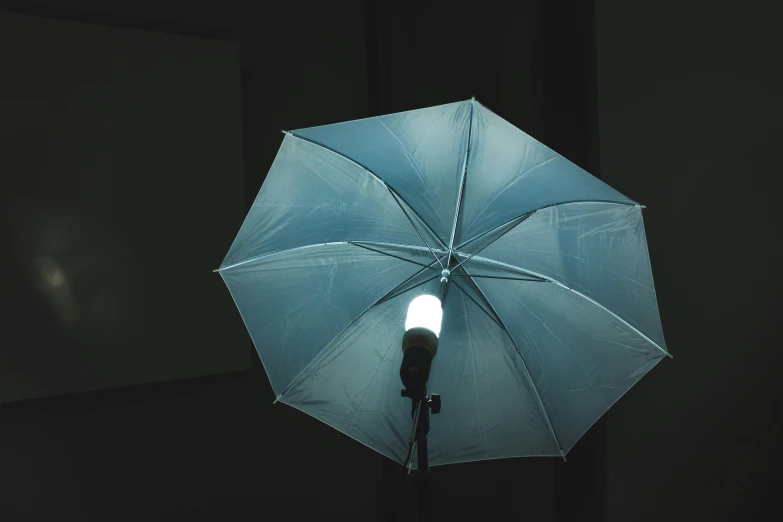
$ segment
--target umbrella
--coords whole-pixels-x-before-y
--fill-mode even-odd
[[[434,465],[508,457],[565,455],[600,416],[668,353],[662,333],[642,219],[642,207],[472,100],[424,109],[286,132],[270,172],[218,271],[230,291],[254,343],[278,401],[305,412],[399,463],[410,462],[411,401],[400,394],[406,315],[414,297],[426,295],[441,299],[442,321],[427,386],[442,397],[441,412],[429,422],[429,464]]]

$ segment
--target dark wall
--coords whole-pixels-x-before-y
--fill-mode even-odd
[[[0,474],[0,513],[5,521],[78,520],[140,521],[282,519],[286,516],[309,517],[339,512],[348,520],[366,520],[365,513],[379,513],[382,503],[378,456],[325,425],[306,418],[291,408],[272,407],[262,368],[251,371],[9,404],[0,409],[2,470]]]
[[[782,13],[775,2],[692,1],[672,3],[643,3],[597,0],[597,20],[602,172],[605,181],[648,206],[644,215],[666,342],[674,358],[663,362],[608,413],[608,517],[610,521],[707,520],[779,520],[782,516],[779,501],[783,402],[776,371],[783,364],[779,267],[783,265],[783,249],[780,244],[779,179],[779,144],[783,138],[783,75],[779,66],[783,37],[779,25]]]
[[[469,10],[445,9],[430,2],[345,2],[308,5],[306,12],[300,3],[280,4],[258,16],[243,2],[190,3],[145,1],[110,5],[93,0],[15,2],[14,11],[110,24],[232,39],[242,44],[242,89],[246,204],[253,200],[280,144],[281,131],[477,97],[483,104],[584,167],[598,173],[592,41],[591,5],[575,1],[559,8],[529,1],[497,12],[476,4]],[[289,512],[302,516],[338,511],[355,520],[410,520],[407,482],[401,479],[399,467],[337,432],[283,405],[272,406],[273,395],[258,361],[252,371],[14,404],[0,408],[0,459],[4,464],[0,494],[2,509],[18,518],[53,519],[79,516],[83,519],[171,520],[201,513],[205,519],[232,519]],[[565,463],[552,459],[514,459],[435,468],[432,472],[434,519],[455,520],[467,517],[549,520],[603,520],[605,432],[601,421],[580,442]]]

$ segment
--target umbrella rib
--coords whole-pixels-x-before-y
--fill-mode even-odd
[[[310,367],[314,361],[318,359],[335,341],[362,317],[379,303],[381,300],[379,299],[368,307],[347,325],[318,352],[296,376],[277,397],[273,404],[281,401],[284,395],[299,379]]]
[[[480,309],[501,328],[504,329],[504,326],[498,321],[499,317],[497,319],[490,314],[470,295],[459,285],[453,280],[449,281],[452,283]]]
[[[418,228],[410,217],[405,209],[400,202],[392,189],[388,185],[386,186],[390,193],[397,203],[401,210],[409,221],[418,234],[419,236],[428,248],[434,257],[438,262],[443,269],[444,267],[438,256],[434,252],[432,248],[421,233]]]
[[[395,291],[400,288],[401,285],[398,285],[393,291],[389,293],[380,300],[376,305],[378,305],[404,294],[418,287],[428,283],[440,277],[439,274],[430,278],[418,283],[411,287],[406,289],[400,293],[394,294],[394,290]],[[408,282],[411,278],[402,283]],[[422,272],[420,272],[415,275],[417,275]]]
[[[669,358],[673,357],[665,349],[627,321],[611,310],[596,300],[568,286],[564,283],[554,278],[512,265],[485,258],[479,256],[475,258],[477,261],[506,268],[539,278],[563,288],[590,302],[604,311],[658,349]],[[467,272],[463,267],[463,271]]]
[[[388,292],[377,301],[374,306],[381,304],[386,301],[392,298],[402,294],[414,288],[432,280],[432,279],[427,280],[412,287],[396,295],[392,295],[405,284],[422,273],[426,270],[426,268],[431,268],[434,263],[433,261],[428,267],[421,269],[416,272],[403,281]]]
[[[532,213],[519,216],[521,217],[517,218],[519,221],[512,226],[508,230],[503,233],[499,235],[480,249],[473,253],[468,257],[457,264],[454,268],[455,269],[459,267],[464,263],[470,260],[476,255],[491,245],[511,230],[513,229],[532,215]]]
[[[485,232],[483,232],[464,242],[457,246],[457,251],[466,245],[507,225],[520,218],[531,215],[541,210],[560,205],[563,205],[579,203],[599,203],[614,204],[628,206],[635,206],[641,208],[645,208],[645,206],[632,202],[623,202],[608,200],[573,200],[548,204],[526,212],[507,221]],[[505,231],[501,236],[505,235],[508,231]]]
[[[449,255],[447,261],[447,265],[450,264],[453,252],[453,247],[463,195],[464,191],[467,168],[469,156],[472,131],[472,125],[474,113],[475,99],[472,97],[471,102],[466,149],[457,200],[454,221],[452,227],[448,250],[449,250]]]
[[[349,241],[348,243],[355,246],[374,252],[394,258],[414,264],[426,268],[431,268],[431,263],[430,265],[426,265],[422,263],[408,259],[386,252],[364,245],[359,242]]]
[[[530,278],[501,276],[482,275],[470,274],[472,275],[464,274],[456,274],[452,273],[450,277],[459,277],[482,278],[490,279],[509,280],[513,280],[533,282],[548,282],[544,279],[542,279],[531,276]]]
[[[213,270],[213,272],[220,272],[266,258],[299,250],[321,246],[329,246],[350,244],[348,243],[350,242],[343,241],[339,242],[324,242],[311,244],[268,253],[257,256],[226,266],[222,266],[217,269]]]
[[[292,248],[274,252],[267,253],[234,263],[230,265],[219,267],[212,272],[220,272],[267,258],[304,249],[322,246],[330,246],[350,244],[356,246],[362,246],[356,243],[361,243],[373,245],[396,247],[402,247],[409,248],[413,250],[424,250],[424,248],[411,245],[388,243],[383,243],[368,241],[344,241],[316,243]],[[419,264],[408,259],[400,258],[403,260],[408,261],[414,264]],[[379,253],[396,257],[385,252],[379,251]],[[431,265],[419,265],[422,266],[432,266]]]
[[[384,247],[397,248],[408,249],[423,252],[429,251],[424,247],[416,245],[412,245],[401,243],[396,243],[359,239],[357,240],[351,240],[347,242],[356,243],[363,243],[361,244],[376,246],[380,248]],[[438,249],[441,254],[447,254],[447,251]]]
[[[299,379],[310,367],[314,361],[318,359],[323,353],[328,348],[346,331],[357,321],[367,313],[371,309],[375,306],[374,302],[371,306],[366,309],[358,316],[353,320],[344,328],[322,348],[292,380],[286,387],[277,397],[273,403],[274,404],[282,400],[284,395]]]
[[[552,282],[551,278],[536,273],[523,268],[480,256],[475,256],[476,261],[492,265],[501,267],[533,277],[536,277],[543,280]],[[456,254],[467,257],[469,255],[459,252]],[[468,273],[464,266],[462,270]]]
[[[500,322],[499,325],[506,334],[514,346],[523,368],[525,375],[535,394],[537,402],[545,419],[550,432],[560,452],[562,458],[565,460],[565,454],[550,419],[539,393],[538,389],[533,380],[520,349],[516,341],[513,337],[500,316],[480,287],[476,283],[475,287],[483,297],[492,311],[497,317]]]
[[[285,131],[286,134],[329,151],[347,160],[363,169],[375,179],[382,184],[395,196],[405,203],[434,237],[440,242],[442,247],[446,249],[446,246],[430,226],[403,197],[390,187],[390,185],[364,165],[342,153],[332,148],[311,139],[303,137],[289,131]],[[411,218],[406,215],[410,221]]]
[[[281,401],[284,395],[299,379],[315,360],[319,358],[323,352],[333,344],[336,339],[337,339],[355,323],[374,307],[386,301],[388,297],[403,285],[410,280],[423,272],[427,268],[423,268],[416,272],[376,301],[368,307],[345,327],[320,350],[297,375],[276,398],[274,403]],[[400,295],[418,286],[424,283],[419,283],[413,287],[397,295]],[[425,283],[439,277],[436,276],[431,279],[424,282]]]

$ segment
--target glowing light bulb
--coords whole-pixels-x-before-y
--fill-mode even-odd
[[[409,306],[405,324],[405,330],[407,331],[413,328],[420,327],[426,328],[439,336],[443,313],[440,300],[436,297],[431,295],[421,295],[412,300]]]

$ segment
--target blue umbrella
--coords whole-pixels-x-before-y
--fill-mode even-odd
[[[642,207],[475,102],[471,100],[418,110],[287,132],[266,180],[219,270],[231,293],[255,345],[278,401],[303,411],[399,463],[407,463],[410,456],[411,402],[399,393],[406,317],[413,298],[428,294],[442,300],[442,324],[434,343],[428,388],[443,397],[442,411],[429,424],[429,464],[434,465],[507,457],[564,456],[599,417],[649,370],[668,354],[662,333],[641,213]]]

